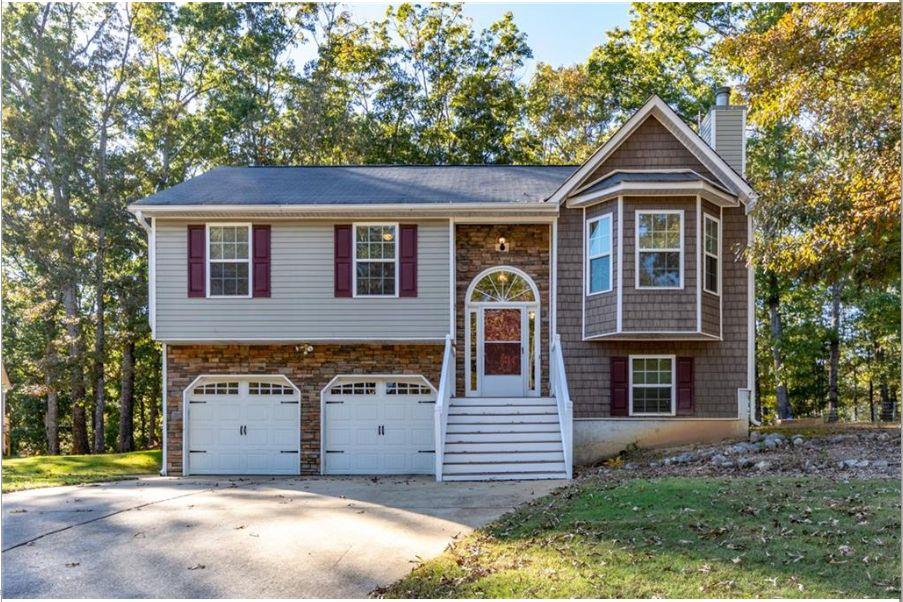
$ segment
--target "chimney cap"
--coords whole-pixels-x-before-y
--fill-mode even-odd
[[[731,89],[729,86],[718,86],[715,91],[715,105],[719,107],[725,106],[723,107],[729,106],[729,101]]]

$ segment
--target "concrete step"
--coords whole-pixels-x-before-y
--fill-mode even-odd
[[[564,462],[563,450],[538,451],[514,450],[509,450],[503,451],[484,451],[446,452],[444,456],[444,466],[460,464],[489,463],[511,463],[538,462]]]
[[[493,473],[491,474],[540,472],[549,473],[567,473],[563,461],[550,461],[516,462],[509,461],[507,462],[498,462],[443,464],[443,474],[478,474]]]
[[[545,406],[549,405],[557,407],[555,398],[548,397],[526,398],[503,398],[481,397],[461,397],[459,398],[452,398],[450,402],[450,407],[483,406]]]
[[[533,414],[509,414],[449,415],[447,424],[450,429],[452,425],[473,424],[540,424],[559,425],[558,414],[535,413]]]
[[[447,426],[447,432],[446,441],[452,440],[452,435],[463,433],[537,433],[556,434],[560,439],[560,428],[557,420],[552,423],[502,423],[498,424],[488,423],[459,423],[455,424],[449,423]]]
[[[443,474],[443,481],[497,481],[520,480],[537,480],[560,479],[568,479],[565,472],[541,472],[501,473],[452,474],[448,475]]]
[[[500,452],[536,452],[563,451],[561,440],[533,441],[525,441],[501,442],[490,440],[483,441],[455,442],[445,442],[445,454],[464,453],[472,452],[477,453]]]
[[[557,416],[558,414],[557,406],[551,405],[533,405],[527,406],[505,405],[483,405],[475,406],[450,406],[448,416],[471,415],[530,415],[535,414]]]

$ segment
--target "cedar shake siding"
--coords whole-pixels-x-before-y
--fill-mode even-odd
[[[586,208],[586,223],[596,218],[607,214],[611,215],[612,223],[611,283],[613,288],[607,292],[589,294],[587,280],[586,284],[585,316],[586,314],[585,336],[589,337],[614,333],[617,327],[617,297],[618,267],[617,263],[618,251],[618,200],[611,200]],[[585,249],[588,253],[587,230],[584,225],[581,244],[586,245]],[[583,259],[588,262],[588,256]]]
[[[653,116],[649,116],[594,172],[583,181],[581,185],[589,183],[616,170],[691,169],[708,178],[717,181],[708,169],[660,122]]]
[[[703,418],[737,418],[737,390],[747,386],[747,302],[748,272],[741,252],[747,241],[747,219],[744,208],[724,208],[722,223],[722,264],[723,340],[692,341],[678,340],[634,341],[604,339],[593,341],[583,341],[581,307],[583,288],[582,242],[583,210],[562,208],[559,222],[557,280],[557,329],[561,339],[575,419],[610,417],[610,357],[640,354],[659,354],[693,358],[694,395],[692,412],[687,416]],[[695,328],[695,270],[686,266],[695,266],[695,247],[685,249],[685,289],[692,293],[686,302],[688,310],[676,309],[682,317],[686,312],[691,328]],[[628,233],[632,233],[632,224],[624,230],[625,243],[624,316],[636,320],[640,313],[627,311],[630,303],[644,303],[625,295],[633,285],[633,251],[627,252]],[[686,239],[687,244],[695,237],[695,221],[686,219],[685,225],[693,234]],[[625,198],[625,223],[631,213]],[[654,292],[656,294],[673,293],[678,291]],[[688,216],[693,208],[687,206]]]
[[[301,392],[301,475],[320,474],[320,426],[321,391],[336,375],[364,375],[371,374],[409,376],[422,374],[434,387],[438,386],[443,352],[442,345],[358,345],[313,345],[313,351],[305,355],[293,345],[167,345],[167,403],[166,408],[167,430],[167,472],[171,475],[182,475],[183,407],[183,391],[197,377],[203,375],[285,375]]]
[[[651,331],[692,333],[697,331],[697,321],[696,302],[697,298],[696,251],[697,214],[695,197],[658,197],[654,198],[624,197],[623,259],[622,324],[624,332],[647,332]],[[683,210],[683,289],[636,289],[637,250],[636,231],[636,211],[656,210]]]
[[[540,300],[540,335],[541,395],[548,395],[548,347],[550,306],[549,301],[551,228],[550,224],[517,224],[513,225],[457,224],[456,229],[455,285],[456,289],[456,369],[457,374],[455,395],[465,397],[465,348],[466,292],[474,278],[484,270],[498,266],[508,266],[520,269],[531,277],[539,290]],[[505,237],[510,244],[509,251],[499,252],[496,248],[498,237]]]

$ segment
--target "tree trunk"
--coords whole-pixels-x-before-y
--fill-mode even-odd
[[[66,327],[69,340],[70,386],[70,394],[72,421],[72,440],[71,453],[76,454],[88,454],[89,450],[85,404],[85,386],[81,360],[83,356],[80,334],[78,308],[74,288],[67,285],[63,290],[63,303],[66,315]]]
[[[133,413],[137,413],[139,421],[139,429],[140,441],[137,446],[141,449],[145,449],[148,447],[147,428],[147,423],[143,396],[139,396],[136,401]]]
[[[134,341],[130,339],[123,347],[121,366],[120,411],[118,447],[120,453],[134,451],[133,422],[133,406],[134,400],[133,396],[134,384]]]
[[[777,414],[780,420],[792,419],[792,409],[790,404],[788,391],[783,376],[783,366],[784,362],[782,348],[783,326],[780,311],[780,291],[777,276],[774,272],[768,272],[768,296],[767,301],[769,312],[771,331],[771,345],[776,385]]]
[[[47,442],[47,453],[50,455],[60,455],[59,422],[59,411],[58,394],[56,390],[53,386],[53,377],[50,370],[45,370],[45,375],[44,379],[47,390],[46,397],[46,410],[44,420],[45,430]]]
[[[105,335],[105,306],[104,297],[105,291],[104,274],[105,236],[103,227],[101,224],[99,235],[95,271],[96,298],[95,311],[96,328],[95,332],[93,378],[95,403],[94,408],[94,453],[103,453],[105,449],[105,427],[104,423],[105,401],[105,377],[104,373]]]
[[[831,323],[830,342],[828,399],[829,404],[827,422],[836,422],[839,418],[838,412],[839,408],[838,372],[839,368],[840,342],[841,284],[837,282],[831,286]]]

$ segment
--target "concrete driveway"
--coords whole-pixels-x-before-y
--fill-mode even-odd
[[[516,506],[563,484],[559,481],[456,483],[436,483],[429,477],[209,478],[153,478],[88,486],[49,488],[2,495],[2,596],[7,597],[121,598],[144,597],[201,598],[364,597],[377,586],[388,584],[408,573],[418,560],[438,556],[452,539],[488,522]]]

